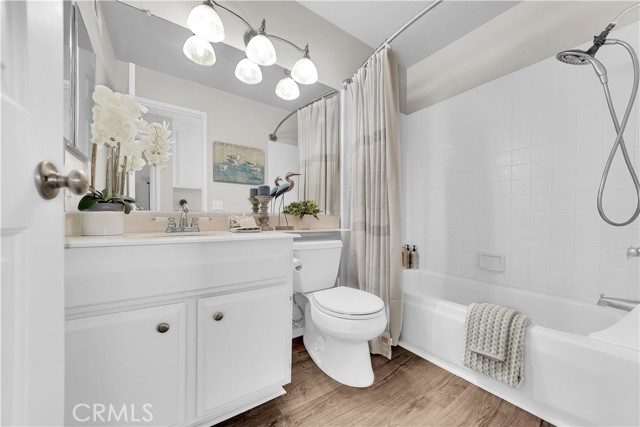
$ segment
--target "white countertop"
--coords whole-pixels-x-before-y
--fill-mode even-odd
[[[126,233],[122,235],[112,236],[67,236],[65,239],[65,248],[111,247],[118,246],[126,246],[178,244],[208,242],[250,241],[255,240],[290,239],[300,237],[298,234],[272,231],[253,233],[234,233],[227,231],[202,231],[200,232],[183,232],[171,233],[159,232],[137,233]]]

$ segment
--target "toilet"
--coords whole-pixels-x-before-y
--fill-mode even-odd
[[[320,369],[335,380],[343,384],[355,387],[368,387],[373,383],[374,379],[369,350],[368,341],[377,337],[385,330],[387,319],[383,300],[372,294],[359,290],[346,287],[334,287],[339,267],[342,244],[340,240],[322,241],[310,241],[294,242],[293,247],[294,257],[302,261],[302,268],[298,271],[294,271],[293,288],[295,293],[302,293],[308,300],[305,310],[305,329],[303,339],[306,349]]]

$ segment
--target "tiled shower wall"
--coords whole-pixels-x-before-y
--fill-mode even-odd
[[[417,245],[421,256],[420,269],[594,302],[599,292],[614,296],[638,298],[640,291],[639,258],[626,259],[627,247],[640,245],[639,219],[627,227],[612,227],[601,221],[596,208],[597,190],[604,165],[615,137],[615,132],[606,106],[601,84],[591,66],[572,66],[560,63],[552,57],[405,117],[403,131],[405,227],[405,242]],[[633,74],[629,57],[623,47],[604,47],[596,56],[607,66],[613,97],[620,121],[628,100]],[[603,205],[611,218],[618,221],[629,216],[635,207],[635,192],[619,152],[609,177]],[[638,101],[624,136],[634,165],[639,168]],[[478,252],[505,254],[505,273],[488,272],[477,267]],[[612,33],[609,37],[627,40],[638,50],[639,24],[635,23]],[[577,48],[586,49],[590,43]]]

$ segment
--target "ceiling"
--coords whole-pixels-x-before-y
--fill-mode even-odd
[[[494,18],[519,3],[521,1],[457,1],[445,0],[413,24],[391,43],[398,56],[399,65],[405,68],[409,68],[439,50]],[[432,3],[431,1],[320,1],[298,0],[298,2],[321,17],[337,26],[375,49],[417,14]]]

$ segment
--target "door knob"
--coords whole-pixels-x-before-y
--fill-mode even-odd
[[[60,188],[69,188],[71,192],[77,195],[81,195],[87,192],[88,188],[88,181],[85,173],[79,170],[71,170],[67,177],[60,175],[54,164],[47,161],[39,163],[36,168],[35,179],[36,187],[42,198],[49,200],[57,196]]]

